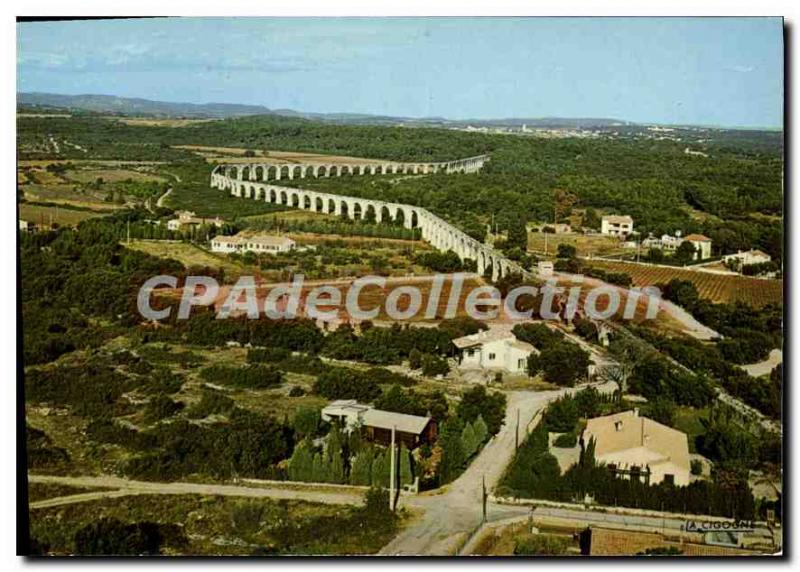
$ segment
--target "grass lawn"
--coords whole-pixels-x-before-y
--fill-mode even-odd
[[[226,256],[212,253],[194,244],[176,241],[152,240],[133,240],[129,243],[125,242],[124,246],[135,250],[139,250],[160,258],[171,258],[178,261],[187,267],[194,266],[205,266],[224,269],[226,273],[239,274],[247,270],[247,267],[231,260]]]
[[[106,213],[87,211],[89,210],[76,210],[67,208],[51,206],[44,206],[27,203],[21,203],[19,206],[19,215],[21,219],[33,224],[45,224],[56,223],[61,226],[73,226],[84,220],[95,217],[104,215]]]
[[[578,256],[601,255],[605,256],[622,254],[629,251],[620,247],[618,240],[603,236],[576,234],[550,234],[538,232],[528,234],[528,250],[540,254],[544,254],[546,241],[546,254],[555,256],[559,244],[564,244],[576,247]]]

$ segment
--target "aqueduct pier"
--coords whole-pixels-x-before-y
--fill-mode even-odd
[[[369,217],[377,222],[401,221],[406,228],[419,228],[423,239],[440,251],[453,250],[461,260],[470,259],[476,261],[478,273],[482,274],[491,267],[493,281],[514,271],[528,275],[526,270],[491,247],[478,241],[426,209],[418,206],[334,194],[298,188],[267,184],[270,166],[260,163],[231,165],[223,164],[214,168],[211,175],[211,187],[229,191],[231,195],[325,214],[344,215],[355,220]],[[439,163],[395,163],[389,162],[378,165],[361,165],[368,170],[349,171],[353,174],[434,172],[457,173],[476,173],[489,157],[481,156],[462,160]],[[313,177],[340,176],[348,166],[326,165],[315,163],[294,163],[288,173],[288,178],[293,179],[297,173],[300,178],[309,175]],[[271,171],[278,174],[275,180],[280,178],[281,170]],[[372,171],[369,167],[379,167],[380,171]]]

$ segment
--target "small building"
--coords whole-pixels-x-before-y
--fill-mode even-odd
[[[239,234],[234,236],[220,236],[214,237],[211,241],[211,248],[212,252],[228,253],[241,252],[249,252],[273,254],[290,251],[296,247],[295,241],[287,237],[271,235],[247,235]]]
[[[740,268],[744,266],[769,262],[771,261],[771,256],[760,250],[754,249],[746,251],[739,251],[735,254],[727,255],[723,257],[723,261],[731,266]]]
[[[610,215],[602,216],[601,223],[601,234],[611,236],[623,238],[633,233],[633,220],[630,216]]]
[[[537,272],[538,276],[544,278],[553,276],[554,270],[554,263],[551,261],[539,261],[537,264]]]
[[[582,445],[586,448],[590,441],[594,440],[594,453],[596,461],[609,467],[618,477],[639,480],[651,484],[666,482],[679,486],[687,486],[690,482],[690,459],[686,434],[645,417],[639,416],[638,408],[620,413],[589,419],[582,435]]]
[[[696,248],[695,260],[703,260],[711,257],[712,240],[709,238],[701,234],[688,234],[683,240],[691,243]]]
[[[572,233],[572,228],[570,224],[566,223],[556,223],[551,225],[550,225],[554,230],[554,234],[567,234]]]
[[[182,228],[192,226],[198,226],[206,224],[215,226],[220,229],[223,226],[224,222],[221,218],[217,217],[211,219],[196,217],[196,213],[192,211],[176,211],[177,218],[169,220],[167,223],[167,227],[169,230],[176,231]]]
[[[511,373],[527,373],[527,363],[529,355],[539,352],[531,344],[518,340],[511,331],[496,328],[482,331],[478,333],[454,339],[453,343],[459,351],[459,369],[478,369],[501,370]]]
[[[29,230],[31,226],[29,222],[22,219],[18,219],[19,223],[19,230],[25,232]]]
[[[321,411],[321,418],[328,422],[339,422],[346,431],[358,430],[367,439],[385,445],[390,445],[392,432],[394,428],[396,443],[405,445],[409,449],[413,449],[425,443],[432,443],[437,437],[438,431],[436,423],[432,418],[387,411],[376,409],[369,405],[361,404],[354,400],[337,400],[332,402]]]

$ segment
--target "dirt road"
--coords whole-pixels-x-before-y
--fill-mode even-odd
[[[35,509],[100,499],[143,494],[192,494],[298,500],[328,504],[351,505],[360,505],[363,501],[363,491],[355,487],[316,487],[288,483],[284,485],[270,485],[248,486],[173,482],[169,483],[138,481],[108,475],[71,477],[43,475],[29,475],[29,482],[59,484],[83,487],[104,487],[113,490],[103,490],[42,500],[30,503],[30,508]]]

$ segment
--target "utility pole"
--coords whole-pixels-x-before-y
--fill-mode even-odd
[[[487,495],[485,481],[485,474],[482,477],[482,522],[486,524],[487,518]]]
[[[396,427],[393,425],[391,433],[390,467],[389,505],[390,511],[394,512],[396,508],[395,484],[396,478],[396,472],[395,467],[396,463],[395,450],[395,441]]]
[[[516,418],[515,439],[515,449],[518,449],[519,445],[519,420],[520,422],[519,416],[520,412],[518,407],[517,412]]]

